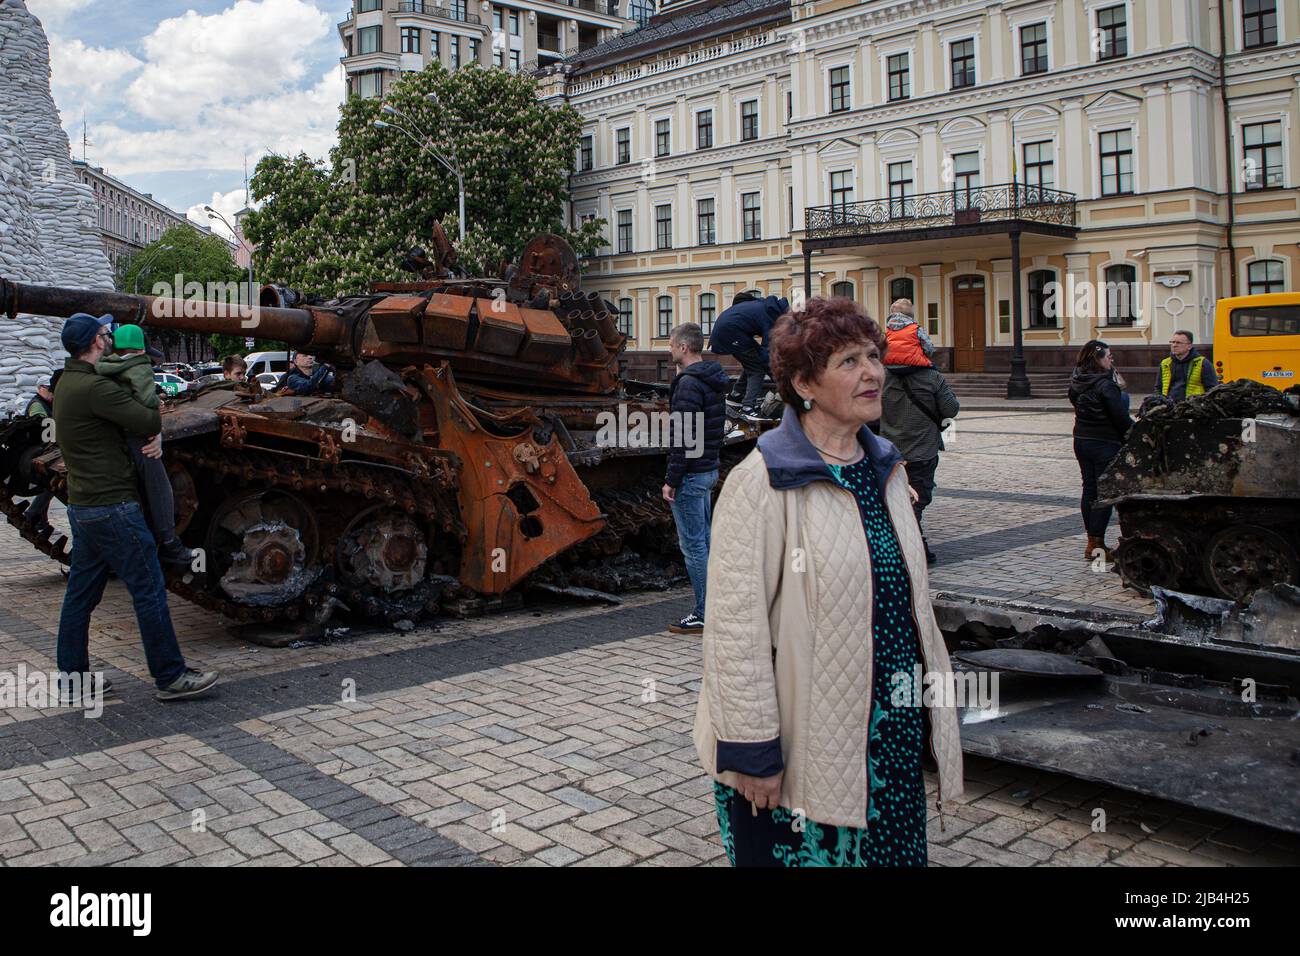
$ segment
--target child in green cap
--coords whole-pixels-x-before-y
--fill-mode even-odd
[[[187,568],[192,562],[192,553],[175,534],[174,493],[162,459],[150,458],[142,453],[143,439],[127,435],[128,445],[144,490],[145,510],[160,547],[160,558],[164,563]],[[114,350],[96,362],[96,372],[113,380],[137,401],[149,408],[158,408],[160,404],[150,356],[146,353],[143,334],[139,325],[123,324],[114,331]]]

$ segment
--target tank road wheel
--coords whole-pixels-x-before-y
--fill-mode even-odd
[[[425,575],[428,553],[425,533],[417,522],[404,513],[381,506],[363,511],[352,520],[340,538],[337,550],[338,567],[342,577],[353,583],[367,585],[387,593],[409,590],[421,582]]]
[[[239,604],[267,607],[289,604],[301,597],[323,570],[318,561],[318,534],[315,517],[310,507],[296,496],[276,489],[249,495],[234,495],[222,502],[213,516],[207,536],[208,573],[215,576],[226,595]]]
[[[1171,588],[1176,587],[1182,571],[1180,563],[1174,552],[1163,542],[1152,536],[1123,537],[1115,553],[1116,566],[1125,584],[1150,597],[1152,585]]]
[[[1241,602],[1247,601],[1258,590],[1279,583],[1300,584],[1300,565],[1295,548],[1277,532],[1257,525],[1238,525],[1223,529],[1211,539],[1205,551],[1204,564],[1205,576],[1215,593],[1225,598]]]

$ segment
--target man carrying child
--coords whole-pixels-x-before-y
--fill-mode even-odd
[[[913,316],[913,304],[907,298],[894,301],[885,324],[887,347],[883,358],[887,372],[882,398],[881,435],[895,445],[903,456],[909,484],[918,496],[912,507],[920,528],[922,513],[932,500],[940,451],[944,448],[942,432],[947,421],[956,417],[960,406],[945,378],[933,365],[934,346],[928,335],[917,324]],[[921,529],[928,563],[933,564],[937,559]]]
[[[166,589],[154,539],[144,519],[138,499],[137,476],[128,450],[127,435],[141,442],[140,452],[149,459],[161,458],[161,419],[159,409],[147,407],[110,376],[98,374],[95,367],[112,346],[111,314],[97,318],[80,312],[64,322],[61,339],[70,356],[54,394],[55,432],[67,473],[68,518],[73,538],[73,550],[57,638],[57,661],[60,672],[89,674],[89,627],[91,614],[101,600],[111,570],[130,591],[151,677],[157,686],[156,698],[163,701],[195,696],[205,692],[217,682],[218,674],[188,668],[180,649],[169,612]]]

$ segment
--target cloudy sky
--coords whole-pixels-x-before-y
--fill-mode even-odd
[[[82,114],[89,132],[88,160],[132,186],[207,225],[198,207],[207,202],[228,216],[244,205],[243,170],[245,154],[250,168],[266,153],[305,153],[324,158],[335,137],[336,111],[345,91],[339,59],[343,51],[336,29],[350,5],[343,0],[27,0],[28,8],[41,20],[50,39],[54,96],[78,160],[82,157]]]

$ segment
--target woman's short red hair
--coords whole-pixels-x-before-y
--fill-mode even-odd
[[[861,343],[875,344],[883,357],[886,345],[886,339],[879,325],[853,300],[842,297],[812,297],[801,312],[788,312],[777,321],[772,330],[769,343],[771,372],[784,401],[796,408],[801,408],[801,400],[793,384],[795,377],[802,375],[809,381],[816,381],[827,366],[830,356],[842,348]]]

